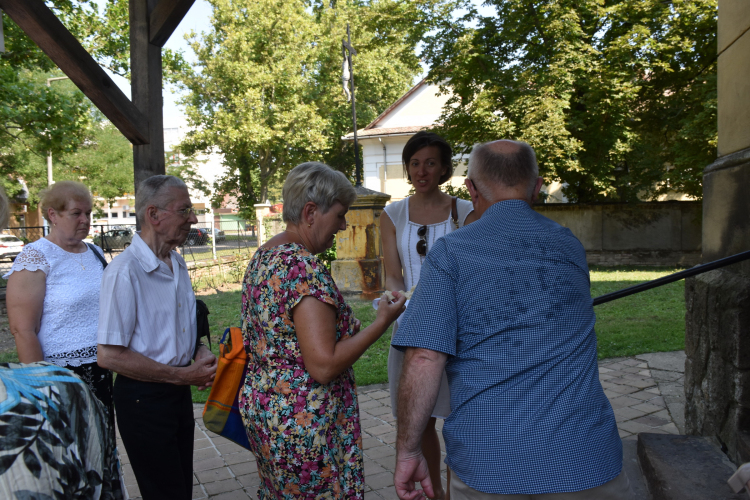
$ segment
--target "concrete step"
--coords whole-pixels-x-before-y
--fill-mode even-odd
[[[748,500],[745,493],[734,494],[726,481],[737,469],[721,450],[706,437],[663,434],[639,433],[637,451],[640,464],[648,486],[652,500]]]
[[[627,475],[636,499],[641,500],[651,500],[643,473],[640,466],[637,453],[637,436],[630,436],[622,439],[623,451],[623,470]]]

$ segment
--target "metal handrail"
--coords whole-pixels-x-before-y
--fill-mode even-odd
[[[644,291],[677,281],[722,267],[750,259],[750,250],[708,263],[699,265],[692,268],[653,280],[599,296],[593,299],[593,305],[595,306],[620,298]]]

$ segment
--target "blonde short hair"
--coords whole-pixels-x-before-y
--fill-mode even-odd
[[[313,202],[319,207],[322,213],[326,213],[336,201],[349,208],[357,197],[356,191],[345,175],[320,162],[305,162],[292,169],[287,177],[282,190],[283,204],[282,218],[284,222],[296,224],[300,223],[302,210],[307,202]]]
[[[44,190],[40,194],[40,205],[45,219],[49,221],[48,209],[51,208],[58,212],[64,211],[66,209],[68,202],[72,200],[77,201],[87,202],[93,206],[93,198],[90,191],[84,184],[74,181],[59,181]]]

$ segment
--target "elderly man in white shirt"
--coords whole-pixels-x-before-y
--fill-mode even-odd
[[[118,373],[113,390],[118,427],[143,499],[190,499],[192,495],[192,473],[194,424],[190,386],[206,387],[211,385],[217,366],[216,358],[206,346],[200,345],[196,351],[196,303],[185,261],[174,249],[185,242],[192,224],[198,222],[186,186],[178,177],[159,175],[143,180],[136,193],[136,214],[142,230],[134,236],[130,246],[105,269],[102,279],[98,333],[98,365]],[[195,351],[195,363],[190,363]]]

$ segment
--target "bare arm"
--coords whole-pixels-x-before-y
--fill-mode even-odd
[[[420,482],[427,497],[433,497],[434,493],[426,461],[421,451],[421,438],[436,402],[447,358],[446,354],[422,348],[408,348],[405,355],[402,374],[399,384],[398,405],[397,461],[394,476],[394,483],[398,497],[403,500],[413,500],[421,497],[422,492],[415,489],[415,482]]]
[[[405,285],[403,277],[402,264],[398,253],[396,231],[395,226],[386,212],[382,212],[380,219],[380,227],[385,268],[386,282],[386,289],[393,291],[404,291]]]
[[[100,367],[110,370],[136,380],[151,382],[168,383],[176,385],[193,385],[203,388],[211,385],[216,372],[216,357],[212,354],[206,354],[207,348],[201,347],[194,363],[186,367],[174,367],[157,362],[124,346],[98,344],[97,355],[97,362]]]
[[[399,295],[396,301],[390,303],[386,300],[381,300],[375,321],[371,325],[352,336],[339,341],[336,340],[336,310],[330,305],[322,302],[311,296],[304,297],[293,309],[293,319],[300,348],[306,369],[318,383],[327,384],[356,362],[363,353],[386,331],[388,327],[404,310],[405,297]]]
[[[21,270],[12,273],[9,278],[7,286],[6,303],[10,329],[15,338],[19,360],[23,363],[30,363],[38,361],[43,361],[44,357],[38,337],[46,292],[46,274],[42,271]]]
[[[464,222],[464,226],[479,219],[479,218],[476,214],[476,212],[472,210],[467,216]]]

